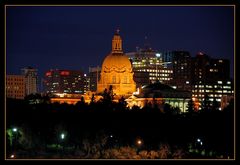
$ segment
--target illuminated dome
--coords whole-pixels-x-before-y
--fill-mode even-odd
[[[99,82],[98,80],[97,91],[98,93],[102,93],[105,89],[109,89],[110,86],[112,86],[113,92],[114,94],[119,95],[128,95],[133,93],[136,89],[136,84],[133,79],[133,75],[132,66],[130,61],[127,56],[125,56],[122,50],[122,42],[121,38],[119,34],[119,30],[117,30],[112,40],[112,50],[110,54],[106,56],[102,64],[101,75]]]
[[[113,54],[109,54],[104,60],[104,61],[102,65],[102,70],[106,72],[114,71],[118,72],[122,72],[126,71],[128,72],[132,72],[132,66],[130,61],[127,56],[123,55]]]

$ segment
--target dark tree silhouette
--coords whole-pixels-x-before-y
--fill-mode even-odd
[[[189,113],[193,113],[194,111],[194,102],[191,98],[188,102],[187,109],[188,114]]]

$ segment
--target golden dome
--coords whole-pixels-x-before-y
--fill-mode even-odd
[[[109,72],[113,71],[120,72],[132,72],[132,66],[130,61],[127,56],[123,55],[125,54],[118,55],[120,54],[111,54],[107,56],[106,57],[103,62],[102,66],[102,70],[105,72]]]
[[[119,30],[117,30],[112,40],[112,50],[110,54],[106,56],[102,64],[101,75],[97,85],[97,92],[100,93],[104,91],[105,89],[109,89],[111,85],[112,86],[113,92],[114,94],[119,95],[128,95],[133,93],[136,89],[136,85],[133,79],[133,75],[132,66],[130,61],[126,55],[124,55],[122,48],[122,40],[119,34]]]

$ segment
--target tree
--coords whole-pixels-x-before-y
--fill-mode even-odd
[[[191,98],[188,102],[187,109],[188,114],[189,113],[193,113],[194,111],[194,102]]]
[[[211,111],[217,111],[219,108],[219,104],[216,100],[216,98],[214,98],[211,109],[213,110]]]
[[[177,115],[180,114],[181,111],[179,107],[173,107],[172,109],[172,113],[173,115]]]
[[[165,114],[170,114],[171,112],[171,108],[172,108],[170,104],[166,103],[164,105],[164,109],[163,107],[164,111]]]
[[[117,105],[118,110],[123,111],[127,109],[126,105],[127,107],[127,102],[126,102],[124,97],[122,96],[119,100],[118,104]]]
[[[83,96],[82,95],[81,100],[76,103],[76,107],[80,110],[85,110],[86,106],[85,100]]]

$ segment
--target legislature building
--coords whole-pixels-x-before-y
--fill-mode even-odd
[[[133,79],[133,74],[132,65],[130,61],[127,56],[123,53],[122,46],[122,40],[119,34],[119,30],[117,30],[114,35],[114,36],[112,40],[112,50],[110,54],[106,56],[102,64],[102,67],[100,76],[100,80],[98,81],[97,88],[97,93],[102,93],[105,89],[109,89],[111,85],[113,90],[113,94],[115,95],[122,96],[132,95],[132,93],[136,91],[136,84]]]

